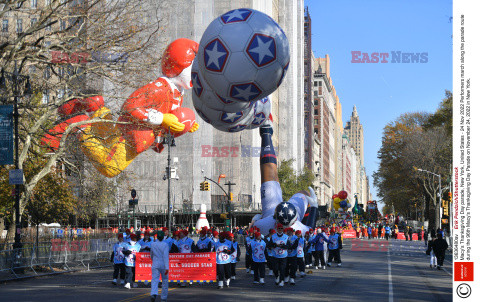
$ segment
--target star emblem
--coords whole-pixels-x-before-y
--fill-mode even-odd
[[[282,204],[283,208],[288,208],[288,204],[285,202],[284,204],[283,202],[283,206]]]
[[[252,13],[252,11],[247,9],[236,9],[231,11],[230,11],[221,16],[221,19],[224,24],[246,21]]]
[[[283,211],[281,212],[279,212],[278,216],[281,217],[285,216],[284,215]]]
[[[203,87],[201,83],[199,78],[198,73],[194,72],[192,72],[192,76],[193,88],[195,94],[199,97],[200,97],[203,91]]]
[[[205,66],[208,70],[216,72],[222,72],[228,57],[229,53],[226,47],[222,43],[219,39],[215,39],[207,44],[204,50]]]
[[[265,97],[259,100],[264,104],[268,102],[269,100],[269,98],[267,97]]]
[[[265,120],[266,117],[264,113],[263,112],[259,112],[261,113],[256,114],[254,120],[252,122],[253,125],[258,125],[262,124]]]
[[[288,219],[285,219],[283,220],[284,224],[288,224],[289,220],[288,222]]]
[[[288,214],[290,216],[294,216],[294,211],[291,209],[289,209]]]
[[[238,132],[243,130],[248,126],[244,125],[239,125],[232,127],[227,130],[230,132]]]
[[[248,83],[244,84],[240,84],[231,86],[230,93],[231,97],[241,101],[249,102],[257,98],[261,93],[261,91],[255,84],[251,83]]]
[[[222,117],[221,115],[221,120],[226,123],[233,123],[237,121],[243,116],[243,112],[237,112],[231,113],[227,112],[223,112]]]
[[[249,56],[256,65],[260,67],[264,66],[272,62],[276,59],[276,47],[274,38],[269,36],[257,33],[253,37],[250,42],[247,48],[247,52]]]

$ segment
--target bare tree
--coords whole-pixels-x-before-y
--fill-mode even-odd
[[[21,170],[26,161],[36,157],[49,158],[36,174],[26,180],[20,199],[20,214],[22,214],[34,188],[41,179],[51,172],[53,167],[61,163],[66,167],[75,167],[78,163],[70,160],[66,154],[69,144],[76,144],[74,137],[82,125],[106,121],[99,119],[69,124],[60,140],[58,148],[46,152],[39,142],[58,118],[57,109],[72,98],[82,98],[102,93],[105,98],[113,100],[124,96],[124,91],[119,91],[114,87],[135,87],[150,80],[152,76],[151,66],[158,66],[162,51],[157,48],[162,37],[162,19],[158,14],[160,3],[153,7],[141,1],[115,0],[39,0],[37,6],[32,6],[33,2],[24,0],[7,0],[0,3],[0,19],[4,20],[0,40],[0,65],[8,74],[17,71],[22,74],[28,74],[36,97],[21,99],[19,105],[20,117],[20,147],[19,166]],[[14,91],[11,85],[12,78],[7,78],[7,89],[2,92],[2,104],[12,104],[14,100]],[[11,223],[7,236],[10,241],[13,237],[15,225]]]

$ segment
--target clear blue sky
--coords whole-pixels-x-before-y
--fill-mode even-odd
[[[350,117],[355,104],[364,130],[364,148],[365,165],[375,200],[376,193],[373,183],[372,175],[378,166],[377,152],[381,146],[381,139],[384,126],[395,119],[403,113],[419,111],[434,112],[443,98],[445,89],[452,90],[452,25],[450,17],[452,16],[452,0],[370,0],[366,1],[350,0],[305,0],[305,6],[308,6],[312,22],[312,49],[316,57],[330,56],[332,80],[342,105],[344,126]],[[389,63],[351,63],[352,58],[351,51],[390,53]],[[400,51],[406,53],[428,53],[428,63],[391,63],[391,51]]]

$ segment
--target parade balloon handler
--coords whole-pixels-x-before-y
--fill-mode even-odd
[[[229,236],[227,232],[223,232],[219,234],[219,241],[215,242],[214,246],[214,250],[216,253],[217,272],[218,286],[219,289],[223,289],[223,286],[229,287],[230,283],[231,271],[230,272],[231,267],[230,262],[231,264],[231,255],[235,252],[232,242],[226,239]]]
[[[285,275],[285,283],[291,282],[290,283],[291,285],[295,285],[295,281],[297,266],[297,256],[298,238],[294,233],[294,229],[289,227],[284,230],[286,231],[288,238],[288,242],[289,248],[287,251],[287,265]],[[299,229],[300,233],[302,232]]]
[[[194,239],[192,239],[188,237],[189,233],[190,232],[186,229],[178,231],[178,233],[179,239],[174,242],[172,246],[171,251],[173,253],[192,253],[196,252],[196,246],[193,240]],[[182,281],[181,286],[182,287],[186,287],[186,283]],[[191,285],[194,283],[190,281],[189,284]]]
[[[169,283],[168,279],[169,267],[169,247],[168,243],[164,239],[164,235],[163,231],[159,231],[158,237],[158,241],[156,241],[151,244],[150,255],[152,262],[151,270],[152,270],[151,277],[152,275],[151,290],[151,302],[154,302],[158,294],[158,286],[160,275],[162,279],[161,301],[167,301]]]
[[[311,243],[311,242],[315,237],[314,231],[311,227],[308,232],[305,233],[305,239],[306,243],[305,248],[305,263],[307,268],[308,268],[312,267],[313,263],[313,259],[312,256],[315,250],[315,246],[309,243]]]
[[[323,269],[327,268],[324,266],[326,265],[324,249],[325,248],[324,244],[325,242],[329,244],[333,242],[328,238],[325,234],[322,228],[318,228],[320,229],[317,229],[317,235],[310,241],[310,245],[313,247],[314,251],[313,253],[315,261],[314,265],[316,269],[320,269],[319,268],[320,263],[322,268]],[[334,230],[333,227],[332,230]]]
[[[255,239],[250,242],[249,249],[253,261],[252,265],[252,269],[254,272],[254,279],[253,283],[258,284],[265,285],[264,277],[265,279],[265,265],[266,257],[265,253],[266,247],[266,242],[262,238],[262,234],[256,231],[254,235]]]
[[[284,227],[282,224],[278,223],[276,227],[277,233],[272,235],[271,239],[267,247],[273,248],[273,260],[274,258],[273,264],[274,268],[275,284],[283,288],[284,284],[285,275],[287,260],[288,240],[288,236],[284,232]]]
[[[78,137],[83,152],[101,174],[107,177],[114,177],[123,171],[134,159],[137,155],[151,148],[156,152],[161,153],[164,148],[162,141],[166,133],[170,133],[177,137],[187,132],[195,132],[199,126],[195,119],[195,114],[191,109],[182,107],[184,90],[192,88],[191,73],[191,66],[198,50],[198,42],[182,38],[174,41],[168,45],[162,56],[161,67],[164,75],[136,90],[124,103],[117,124],[113,119],[111,111],[104,106],[104,100],[102,96],[95,96],[82,99],[71,99],[57,109],[63,120],[46,134],[42,139],[42,144],[54,150],[59,149],[60,141],[67,127],[73,123],[91,120],[102,120],[106,121],[81,125],[78,130]]]
[[[213,247],[213,242],[211,238],[207,236],[207,229],[209,228],[203,228],[200,232],[200,236],[196,244],[197,253],[198,252],[211,252]]]
[[[125,284],[125,273],[126,273],[124,261],[125,256],[122,251],[125,245],[124,239],[124,235],[120,232],[117,237],[118,237],[118,242],[114,245],[112,255],[112,260],[114,264],[114,269],[112,285],[117,285],[117,278],[120,272],[120,283],[121,285]]]
[[[161,230],[164,234],[165,235],[164,240],[169,246],[170,251],[171,253],[172,246],[174,242],[174,239],[168,235],[170,235],[169,229],[166,227],[162,227]]]
[[[269,270],[269,276],[273,276],[273,268],[274,266],[273,261],[274,263],[273,254],[273,249],[270,247],[268,247],[271,240],[272,235],[276,233],[277,232],[273,229],[271,229],[270,228],[269,233],[265,239],[265,241],[267,245],[267,255],[266,253],[267,266]]]
[[[328,244],[328,252],[329,250],[328,259],[328,264],[327,264],[330,268],[332,260],[336,262],[338,267],[342,266],[341,265],[341,263],[340,250],[343,248],[342,243],[342,239],[340,235],[341,234],[336,233],[334,226],[330,231],[330,235],[328,239],[329,243]]]
[[[235,280],[236,278],[236,263],[240,261],[241,253],[241,251],[237,241],[235,239],[235,235],[230,232],[228,233],[229,237],[228,239],[232,242],[234,250],[234,251],[231,255],[232,260],[231,263],[231,280]]]
[[[297,251],[296,260],[298,269],[300,273],[301,278],[305,277],[305,265],[304,258],[305,252],[304,254],[305,244],[305,240],[302,236],[302,234],[300,230],[296,230],[295,234],[298,238]]]
[[[245,240],[246,252],[245,260],[246,272],[247,274],[251,272],[252,258],[252,256],[250,252],[251,249],[249,248],[251,243],[254,239],[254,229],[250,229],[248,232],[248,235]]]
[[[135,274],[135,263],[136,253],[140,252],[141,247],[137,240],[137,236],[133,232],[130,236],[130,241],[123,246],[122,252],[125,256],[124,261],[126,269],[126,281],[125,288],[130,289],[132,283],[132,287],[137,287],[137,283],[133,283],[133,281]]]

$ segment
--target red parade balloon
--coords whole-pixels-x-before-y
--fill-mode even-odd
[[[343,200],[344,199],[346,199],[348,195],[349,194],[345,191],[341,191],[338,193],[338,197]]]

